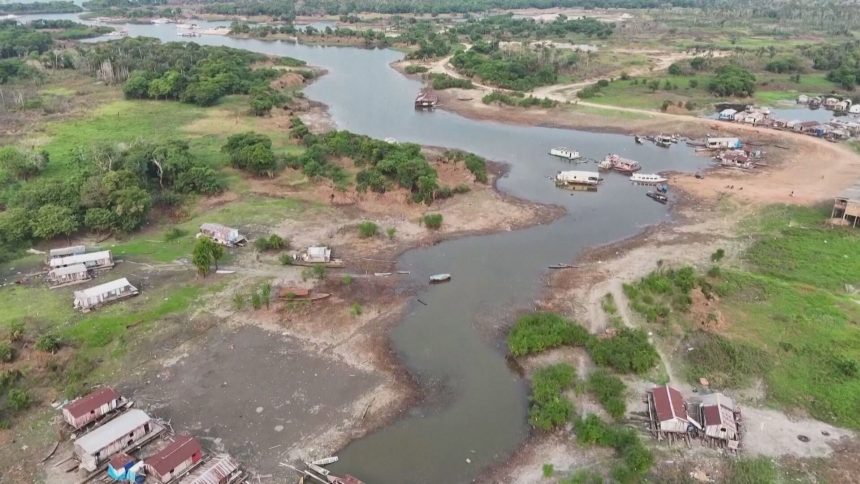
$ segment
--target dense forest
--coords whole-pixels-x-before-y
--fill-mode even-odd
[[[52,1],[25,3],[0,3],[0,14],[37,14],[60,13],[76,13],[84,11],[81,7],[70,1],[60,0],[54,0]]]
[[[530,39],[541,40],[559,38],[563,38],[570,34],[582,34],[589,38],[594,37],[602,39],[609,37],[614,32],[614,24],[600,21],[588,17],[569,19],[562,14],[552,22],[538,22],[530,18],[514,18],[512,14],[485,17],[479,20],[471,19],[465,23],[457,26],[453,30],[456,34],[466,36],[474,42],[488,37],[495,40],[514,39]]]
[[[845,89],[853,90],[856,85],[860,84],[860,41],[852,41],[836,45],[824,44],[804,49],[804,54],[812,60],[813,68],[818,70],[827,71],[827,78]]]

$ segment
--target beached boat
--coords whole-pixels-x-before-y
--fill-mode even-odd
[[[668,179],[665,177],[658,174],[645,174],[633,173],[630,178],[633,183],[640,184],[657,184],[666,182]]]
[[[635,143],[638,144],[643,144],[643,140],[642,139],[639,135],[635,135],[634,138]]]
[[[642,169],[638,162],[624,158],[616,154],[610,154],[605,157],[605,159],[597,166],[602,169],[608,169],[627,174],[631,174]]]
[[[557,186],[571,186],[575,185],[596,187],[601,181],[599,173],[590,171],[561,171],[557,173],[555,180]]]
[[[668,202],[668,197],[664,194],[657,192],[649,192],[645,195],[652,199],[658,202],[658,203],[665,204]]]
[[[669,148],[674,142],[672,137],[667,136],[663,136],[661,135],[656,138],[655,144],[660,147]]]
[[[416,109],[434,109],[438,103],[438,97],[433,91],[429,90],[423,90],[415,97],[414,105]]]
[[[451,274],[445,273],[440,273],[442,274],[437,274],[430,276],[430,283],[433,284],[445,282],[447,282],[451,280]]]
[[[550,155],[569,160],[575,160],[581,158],[581,155],[578,151],[569,149],[565,147],[559,147],[557,148],[552,148],[549,152]]]

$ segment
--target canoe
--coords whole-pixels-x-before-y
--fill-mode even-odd
[[[451,275],[446,273],[441,273],[443,274],[437,274],[430,276],[430,283],[440,283],[450,281],[451,277]]]

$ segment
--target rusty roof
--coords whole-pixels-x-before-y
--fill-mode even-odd
[[[123,452],[119,452],[110,459],[109,463],[110,467],[116,470],[123,468],[130,463],[134,462],[134,458]]]
[[[661,422],[670,420],[677,418],[687,420],[687,414],[684,405],[684,401],[682,395],[678,390],[667,385],[656,387],[652,390],[654,404],[658,419]]]
[[[718,425],[722,424],[722,420],[720,410],[718,405],[711,405],[703,407],[703,424],[707,426],[712,425]]]
[[[145,460],[146,466],[159,475],[163,475],[168,473],[182,463],[189,459],[195,454],[201,453],[201,448],[197,440],[190,436],[186,435],[178,435],[176,440]]]
[[[91,393],[72,402],[64,408],[75,418],[78,418],[120,397],[116,391],[108,387],[104,387]]]

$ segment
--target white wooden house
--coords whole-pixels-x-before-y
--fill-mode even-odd
[[[239,233],[238,229],[225,226],[220,224],[210,223],[205,223],[200,226],[200,231],[198,236],[205,236],[222,245],[229,247],[243,246],[247,243],[247,239]]]
[[[84,282],[91,277],[90,272],[84,264],[80,263],[53,269],[48,272],[47,279],[50,284],[56,287]]]
[[[141,442],[153,433],[159,432],[163,429],[143,411],[138,409],[131,409],[103,425],[76,439],[74,445],[74,454],[79,461],[82,468],[88,471],[94,471],[116,453]]]
[[[79,291],[74,291],[74,307],[85,313],[109,302],[138,294],[138,289],[134,286],[125,278],[121,278],[116,280]]]

